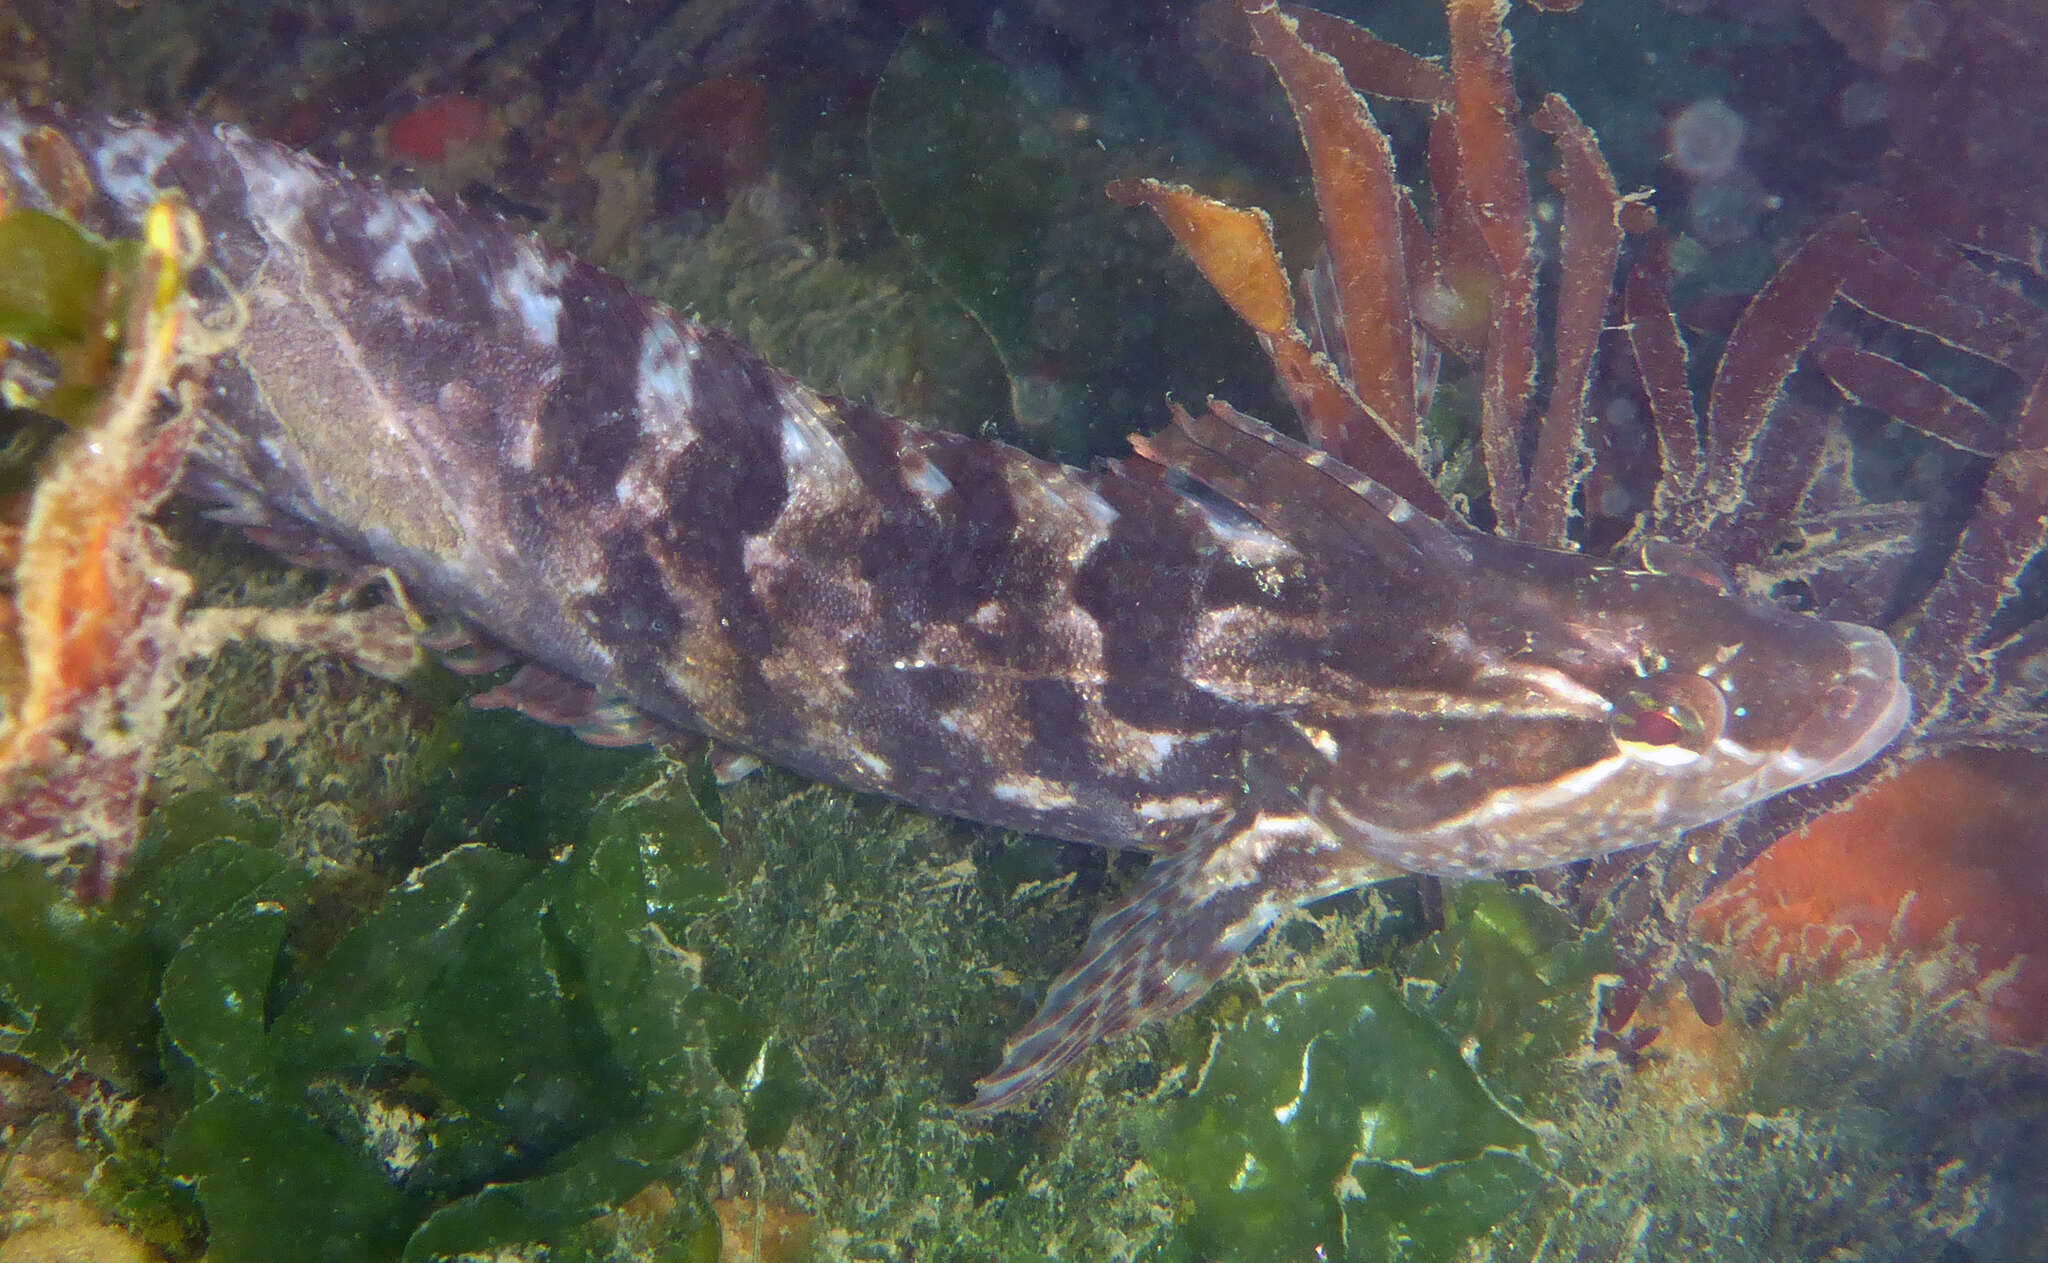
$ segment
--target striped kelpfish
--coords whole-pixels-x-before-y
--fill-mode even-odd
[[[0,169],[12,199],[52,206],[25,146],[40,127],[63,136],[90,175],[86,227],[129,235],[150,202],[175,189],[197,214],[208,254],[191,287],[194,331],[227,344],[202,363],[201,426],[183,488],[264,537],[389,573],[416,606],[462,623],[526,664],[505,692],[620,737],[681,730],[818,778],[978,821],[1157,856],[1132,897],[1105,917],[978,1093],[977,1108],[1006,1105],[1105,1038],[1189,1005],[1288,908],[1402,873],[1469,874],[1557,865],[1672,835],[1867,760],[1899,732],[1909,705],[1892,644],[1878,631],[1769,608],[1731,594],[1702,566],[1662,573],[1515,543],[1429,518],[1365,477],[1222,407],[1135,442],[1140,457],[1087,473],[809,391],[723,332],[693,322],[489,216],[356,178],[236,129],[23,114],[0,106]]]

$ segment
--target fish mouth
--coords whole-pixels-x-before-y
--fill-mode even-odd
[[[1897,648],[1883,632],[1856,624],[1832,623],[1849,653],[1850,665],[1820,697],[1810,718],[1796,731],[1779,765],[1789,775],[1783,787],[1812,782],[1848,772],[1870,760],[1893,740],[1911,717],[1911,698],[1900,671]]]

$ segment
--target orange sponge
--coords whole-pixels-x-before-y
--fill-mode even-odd
[[[2006,752],[1970,751],[1913,763],[1845,808],[1783,839],[1697,910],[1695,924],[1707,939],[1724,939],[1763,968],[1827,975],[1849,959],[1881,952],[1930,953],[1949,935],[1975,955],[1979,982],[2007,972],[1989,1000],[1992,1032],[2001,1042],[2048,1047],[2048,803],[2048,758]]]

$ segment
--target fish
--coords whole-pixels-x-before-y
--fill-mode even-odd
[[[1910,707],[1895,648],[1883,632],[1758,604],[1676,544],[1625,561],[1535,547],[1427,516],[1375,481],[1221,403],[1132,441],[1134,456],[1081,470],[812,391],[737,341],[480,211],[352,175],[237,128],[0,109],[0,175],[12,200],[59,206],[35,151],[60,137],[88,178],[75,210],[93,231],[128,236],[148,206],[169,194],[187,201],[207,239],[188,324],[207,341],[182,492],[291,555],[386,573],[414,606],[460,623],[522,665],[496,698],[604,741],[692,732],[751,758],[951,817],[1153,856],[1131,896],[1102,917],[965,1109],[1013,1107],[1104,1040],[1188,1007],[1289,909],[1402,874],[1474,875],[1551,867],[1662,839],[1867,762],[1902,730]]]

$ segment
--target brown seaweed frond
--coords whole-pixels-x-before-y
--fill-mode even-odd
[[[2028,387],[2008,449],[1993,462],[1973,516],[1919,613],[1906,644],[1911,684],[1927,702],[1916,725],[1916,733],[1927,740],[2009,745],[2048,751],[2048,713],[2021,705],[2013,692],[1999,687],[2016,681],[2044,644],[2044,623],[2037,619],[1994,640],[1991,628],[2008,601],[2018,593],[2021,574],[2048,543],[2048,370],[2041,372]]]
[[[1535,388],[1536,313],[1532,199],[1518,129],[1510,45],[1503,23],[1508,9],[1507,0],[1446,0],[1453,84],[1449,115],[1463,199],[1462,212],[1474,226],[1489,268],[1489,327],[1481,369],[1481,446],[1500,532],[1517,538],[1527,478],[1523,463],[1525,417]]]

